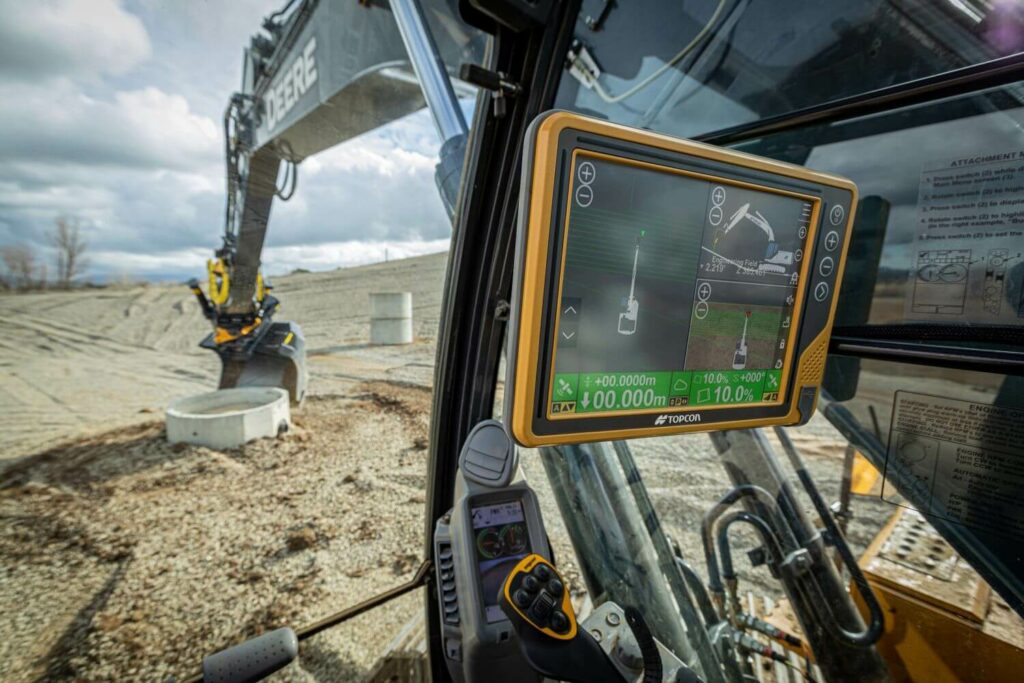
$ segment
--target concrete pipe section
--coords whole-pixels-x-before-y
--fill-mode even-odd
[[[393,292],[391,293],[370,293],[371,314],[370,318],[370,343],[376,345],[410,344],[413,340],[412,307],[412,292]]]
[[[166,418],[167,439],[172,443],[184,442],[219,449],[233,448],[257,438],[274,437],[290,428],[289,396],[287,390],[270,387],[244,387],[220,390],[188,397],[174,401],[167,409]]]

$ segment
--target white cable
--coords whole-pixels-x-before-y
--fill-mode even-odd
[[[650,75],[623,93],[616,95],[612,95],[606,91],[596,78],[593,83],[594,90],[603,101],[610,104],[614,104],[630,97],[646,87],[691,52],[704,38],[715,24],[725,5],[727,0],[719,0],[717,7],[706,25],[696,34],[692,40],[669,61],[660,67]]]

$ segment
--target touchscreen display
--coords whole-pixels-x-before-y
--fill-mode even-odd
[[[486,618],[488,624],[506,619],[499,605],[499,594],[505,579],[516,563],[531,552],[522,504],[517,501],[471,508],[473,534]]]
[[[793,314],[815,200],[732,181],[704,177],[579,151],[574,156],[568,202],[561,286],[548,414],[554,419],[571,415],[655,411],[674,408],[781,403],[794,327]]]

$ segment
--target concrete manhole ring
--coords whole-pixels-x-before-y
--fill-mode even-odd
[[[168,442],[173,443],[183,442],[218,449],[233,448],[257,438],[276,436],[290,428],[290,409],[288,392],[284,389],[269,387],[243,387],[215,391],[183,398],[172,402],[166,411],[166,426]]]

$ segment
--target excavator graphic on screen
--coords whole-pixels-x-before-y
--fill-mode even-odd
[[[773,228],[767,219],[759,211],[750,212],[750,202],[742,205],[737,211],[732,214],[728,223],[715,237],[713,243],[714,247],[745,219],[757,226],[767,237],[767,245],[762,257],[758,258],[758,264],[756,268],[750,268],[714,251],[714,254],[744,270],[755,272],[785,274],[787,267],[793,265],[793,252],[780,250]]]
[[[746,311],[744,319],[744,324],[741,339],[737,342],[732,365],[733,370],[740,370],[745,369],[747,362],[748,355],[747,334],[748,326],[751,314],[751,311]]]
[[[626,310],[619,314],[619,318],[617,332],[622,335],[632,335],[636,333],[639,304],[635,296],[635,288],[640,244],[645,235],[646,231],[642,230],[637,238],[635,246],[631,281],[629,294],[626,303]]]

